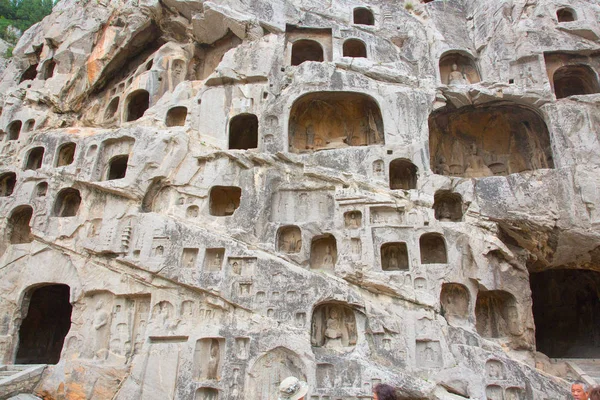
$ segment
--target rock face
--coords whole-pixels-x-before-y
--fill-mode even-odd
[[[561,399],[569,397],[566,379],[578,375],[561,358],[600,358],[600,230],[600,82],[600,5],[586,0],[496,0],[395,1],[387,0],[228,0],[217,2],[181,0],[63,0],[51,15],[23,35],[0,81],[0,201],[3,237],[0,246],[0,364],[49,364],[35,394],[48,399],[118,399],[275,400],[280,381],[291,375],[309,381],[311,400],[366,399],[379,381],[394,384],[407,399]]]

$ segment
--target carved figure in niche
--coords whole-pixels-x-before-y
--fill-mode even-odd
[[[326,253],[324,256],[322,264],[322,267],[327,268],[333,268],[334,264],[333,257],[331,253],[331,248],[328,244],[326,247]]]
[[[312,124],[311,124],[307,126],[306,131],[306,149],[314,149],[315,141],[315,136],[314,129]]]
[[[220,270],[221,268],[222,260],[221,262],[221,257],[219,252],[218,251],[215,255],[215,256],[212,263],[212,269],[215,270]]]
[[[471,143],[471,153],[466,159],[466,168],[464,173],[464,177],[469,178],[475,178],[482,177],[493,176],[493,172],[488,168],[484,161],[480,151],[475,143]]]
[[[446,162],[446,158],[444,156],[440,156],[438,160],[438,163],[436,167],[435,172],[436,174],[448,176],[451,175],[450,168]]]
[[[489,360],[486,365],[487,377],[491,379],[498,380],[504,380],[502,364],[498,361],[494,360]]]
[[[280,250],[287,253],[297,253],[301,250],[302,246],[302,241],[300,229],[297,227],[285,227],[280,232]]]
[[[330,315],[327,321],[327,325],[325,333],[326,341],[325,345],[329,347],[338,347],[341,341],[342,333],[340,325],[341,322],[337,310],[334,308],[330,310]]]
[[[468,85],[471,83],[470,82],[466,75],[462,72],[458,71],[458,66],[455,62],[451,67],[452,71],[449,73],[448,80],[449,85],[456,85],[454,86],[463,85]]]
[[[106,359],[108,349],[107,348],[110,332],[110,328],[108,324],[110,315],[104,308],[104,302],[100,299],[96,304],[95,308],[96,310],[93,320],[93,327],[95,331],[94,340],[94,359],[98,359],[102,360]]]
[[[417,341],[416,345],[417,357],[417,365],[421,367],[430,368],[441,367],[443,363],[441,347],[439,341]]]
[[[494,385],[488,385],[486,389],[486,396],[488,400],[503,400],[504,398],[502,387]]]
[[[158,257],[162,257],[164,253],[164,247],[162,246],[158,246],[155,248],[154,255]]]
[[[258,400],[273,400],[278,399],[279,389],[280,384],[285,377],[294,376],[304,381],[306,380],[305,367],[302,361],[298,355],[285,348],[279,347],[270,351],[258,359],[249,374],[250,380],[246,396],[247,399]]]
[[[313,314],[312,327],[312,338],[311,342],[314,347],[323,347],[339,349],[356,345],[357,337],[356,319],[354,315],[354,311],[348,307],[336,304],[327,304],[316,307]]]
[[[351,229],[356,229],[360,228],[361,224],[362,214],[360,211],[351,211],[345,214],[345,222],[346,228]]]
[[[239,359],[246,359],[248,356],[248,351],[249,339],[247,338],[236,338],[235,341],[237,349],[236,354]]]
[[[518,310],[516,306],[509,306],[507,310],[507,321],[508,329],[511,334],[516,336],[521,335],[522,331],[521,331],[519,314]]]
[[[207,365],[207,370],[206,379],[218,379],[218,370],[220,358],[220,345],[218,339],[213,339],[210,344],[209,359]]]
[[[241,275],[241,266],[239,262],[238,261],[234,261],[232,265],[232,272],[237,275]]]
[[[391,248],[388,254],[388,269],[393,270],[398,269],[398,253],[396,249],[395,248]]]
[[[461,320],[468,318],[469,298],[469,294],[466,288],[458,284],[444,284],[442,287],[442,292],[440,298],[445,318],[451,323],[455,319]]]
[[[384,166],[384,164],[382,160],[377,160],[373,162],[373,174],[374,176],[379,177],[383,176]]]

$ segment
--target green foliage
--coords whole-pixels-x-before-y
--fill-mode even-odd
[[[0,0],[0,38],[1,38],[12,44],[16,44],[17,38],[13,32],[9,28],[11,26],[23,32],[36,23],[40,21],[51,12],[54,5],[54,0]]]

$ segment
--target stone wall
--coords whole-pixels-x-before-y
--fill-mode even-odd
[[[0,82],[0,203],[4,236],[0,244],[0,361],[13,364],[23,354],[41,363],[58,347],[61,361],[48,367],[35,392],[50,398],[238,399],[273,400],[280,381],[291,374],[308,381],[310,400],[367,399],[378,382],[396,384],[405,399],[555,399],[568,397],[565,366],[536,351],[536,337],[562,312],[553,296],[576,290],[577,274],[566,289],[548,293],[530,289],[530,273],[569,269],[587,276],[598,272],[599,113],[598,70],[600,6],[590,1],[520,0],[373,1],[337,0],[220,1],[141,0],[92,2],[63,0],[51,15],[23,35]],[[57,290],[66,284],[70,294],[49,314],[34,300],[42,290]],[[578,353],[597,350],[597,338],[580,335],[560,347]],[[28,348],[26,336],[38,329],[47,352]],[[69,331],[40,321],[64,317],[71,306]],[[590,293],[584,298],[587,323],[596,321]],[[560,283],[560,274],[543,279]]]

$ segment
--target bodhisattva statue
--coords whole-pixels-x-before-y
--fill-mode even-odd
[[[458,67],[456,63],[455,63],[451,66],[452,70],[449,75],[448,78],[448,84],[451,85],[468,85],[471,83],[470,82],[467,77],[463,72],[458,71]]]
[[[341,345],[342,331],[340,325],[340,320],[337,309],[333,308],[330,312],[326,324],[326,329],[324,335],[326,340],[325,345],[332,346]]]
[[[332,267],[334,266],[334,262],[333,257],[331,253],[331,248],[328,244],[326,248],[326,253],[323,259],[323,267]]]
[[[480,151],[474,143],[471,146],[471,153],[466,159],[466,164],[467,166],[465,170],[464,177],[469,178],[475,178],[482,177],[493,176],[493,172],[488,168],[480,154]]]

